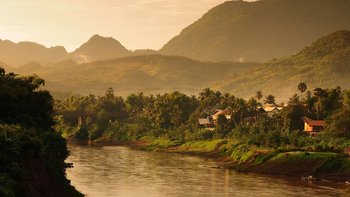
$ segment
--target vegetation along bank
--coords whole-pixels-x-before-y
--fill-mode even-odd
[[[305,177],[306,180],[312,180],[316,178],[345,182],[350,179],[350,160],[349,155],[350,139],[350,91],[338,87],[331,89],[316,88],[308,91],[306,83],[300,83],[295,89],[296,94],[292,95],[287,103],[277,103],[273,95],[264,95],[260,90],[248,100],[236,97],[228,93],[223,93],[209,89],[205,89],[196,96],[188,96],[179,92],[174,92],[156,95],[132,94],[125,99],[114,95],[113,89],[109,88],[104,96],[74,96],[67,99],[55,101],[55,110],[58,124],[55,129],[68,139],[78,141],[89,142],[99,145],[125,144],[138,148],[149,150],[186,153],[214,157],[219,159],[223,165],[241,171],[250,171],[254,172]]]

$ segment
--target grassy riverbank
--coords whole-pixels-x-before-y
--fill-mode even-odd
[[[101,139],[94,142],[95,145],[125,145],[137,149],[149,151],[161,151],[173,153],[189,154],[211,158],[217,160],[220,166],[243,172],[251,172],[267,174],[292,176],[295,177],[304,177],[305,180],[312,181],[320,181],[345,182],[350,179],[350,158],[343,153],[327,152],[314,152],[302,150],[291,150],[279,148],[279,149],[264,147],[249,146],[244,144],[240,144],[232,140],[219,139],[215,140],[193,141],[182,143],[178,141],[174,141],[163,138],[156,138],[144,137],[141,141],[124,142],[124,143],[101,140]]]
[[[71,97],[70,99],[55,101],[56,110],[88,113],[92,111],[96,113],[96,117],[87,117],[77,125],[77,117],[72,115],[65,115],[57,117],[56,131],[64,137],[104,145],[128,145],[132,147],[148,150],[173,152],[200,155],[218,159],[222,165],[236,170],[301,177],[307,176],[308,181],[316,177],[344,182],[350,178],[349,159],[344,153],[350,146],[350,91],[339,88],[327,89],[317,88],[307,93],[305,92],[307,87],[305,83],[300,83],[298,87],[301,93],[292,95],[287,104],[277,105],[273,95],[267,95],[263,97],[261,91],[257,91],[256,95],[248,100],[226,93],[205,89],[196,96],[189,96],[179,92],[174,92],[155,95],[132,94],[125,99],[114,95],[113,89],[109,88],[104,96]],[[305,117],[319,121],[323,131],[312,137],[305,131]],[[270,115],[265,109],[274,108],[276,113]]]

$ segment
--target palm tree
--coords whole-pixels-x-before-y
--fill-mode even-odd
[[[322,101],[321,101],[324,96],[325,98],[326,92],[324,89],[320,88],[315,88],[314,91],[314,95],[317,99],[316,106],[315,106],[317,113],[317,119],[318,121],[320,117],[320,113],[322,109],[321,110],[322,105],[321,107],[322,102],[321,104]]]
[[[301,82],[300,84],[299,82],[298,89],[301,93],[301,100],[303,100],[302,96],[303,94],[307,89],[307,85],[303,82]]]
[[[255,97],[259,102],[263,97],[263,95],[261,90],[258,90],[256,93]]]
[[[264,104],[275,104],[275,96],[274,96],[270,94],[271,95],[266,96],[265,101],[264,99]]]

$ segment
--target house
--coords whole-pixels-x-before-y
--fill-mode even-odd
[[[224,110],[216,110],[216,112],[212,115],[211,116],[214,121],[215,123],[220,115],[224,115],[227,120],[231,119],[232,114],[232,110],[229,108],[228,108]]]
[[[315,134],[324,130],[325,125],[325,121],[323,120],[313,120],[309,118],[305,117],[302,118],[302,119],[304,122],[304,131],[310,133],[311,135]]]
[[[214,130],[215,126],[212,119],[209,117],[207,118],[200,118],[199,117],[198,122],[201,128],[204,128],[208,130]]]
[[[283,108],[283,107],[272,104],[273,105],[267,104],[269,105],[265,105],[261,107],[258,107],[258,111],[264,113],[266,113],[269,117],[273,117],[272,116],[279,113]]]
[[[232,112],[231,108],[226,108],[228,109],[222,110],[219,109],[212,111],[211,115],[210,115],[206,118],[200,118],[199,117],[198,122],[200,126],[209,130],[214,130],[215,126],[217,123],[218,118],[220,115],[224,115],[227,120],[231,119],[232,113]]]

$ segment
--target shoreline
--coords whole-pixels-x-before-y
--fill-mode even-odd
[[[319,158],[313,159],[313,158],[297,160],[275,161],[271,159],[257,163],[256,161],[260,154],[255,159],[243,162],[235,161],[230,157],[224,155],[219,150],[220,147],[216,147],[212,150],[185,148],[181,145],[177,145],[168,147],[157,146],[146,140],[142,141],[119,142],[112,140],[105,140],[101,139],[93,141],[82,141],[67,139],[67,144],[82,146],[96,146],[100,147],[107,146],[124,146],[136,150],[151,151],[173,153],[196,156],[215,160],[220,168],[225,168],[244,173],[255,173],[265,175],[299,178],[303,181],[322,183],[331,183],[350,184],[350,171],[342,172],[337,172],[338,169],[327,169],[327,164],[333,162],[331,161],[343,160],[350,164],[350,157],[336,155],[330,158]],[[277,154],[283,154],[288,155],[294,152],[282,152]],[[307,155],[311,153],[308,152],[302,152]]]

